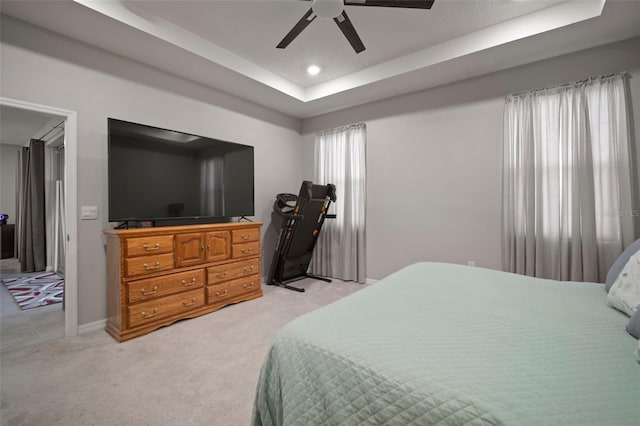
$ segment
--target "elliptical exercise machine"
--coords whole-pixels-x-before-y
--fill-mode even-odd
[[[267,282],[268,285],[276,285],[293,291],[304,292],[305,289],[288,285],[288,283],[305,278],[314,278],[328,282],[332,279],[307,273],[317,239],[323,225],[325,218],[333,218],[337,216],[327,214],[330,204],[336,201],[335,185],[331,184],[323,185],[316,185],[309,181],[304,181],[301,186],[299,195],[284,193],[278,194],[272,210],[283,219]]]

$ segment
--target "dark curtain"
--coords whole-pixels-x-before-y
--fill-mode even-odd
[[[46,267],[45,206],[45,172],[44,141],[31,139],[29,148],[23,148],[21,157],[22,181],[22,187],[20,219],[21,223],[19,236],[20,242],[19,258],[22,272],[31,272],[44,271]]]

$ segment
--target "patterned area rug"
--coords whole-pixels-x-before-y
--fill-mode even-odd
[[[64,279],[52,272],[47,272],[37,275],[31,275],[27,276],[2,279],[2,282],[7,288],[21,309],[24,310],[57,303],[63,302],[64,283]]]

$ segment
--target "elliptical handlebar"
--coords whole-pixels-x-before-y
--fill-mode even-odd
[[[289,202],[297,202],[298,197],[296,195],[287,193],[281,193],[276,196],[273,207],[273,211],[281,217],[287,219],[302,220],[304,217],[304,215],[295,214],[288,212],[282,211],[287,207],[293,211],[294,207],[288,205]]]
[[[276,195],[276,201],[281,203],[283,205],[287,205],[287,203],[293,201],[297,201],[298,197],[294,194],[288,193],[281,193]]]
[[[335,185],[331,184],[328,184],[328,195],[331,201],[335,203],[337,198],[336,194],[336,190]]]

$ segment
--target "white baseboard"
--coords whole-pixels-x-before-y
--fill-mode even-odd
[[[103,329],[105,328],[107,320],[106,321],[106,318],[100,320],[85,324],[80,325],[78,328],[78,334],[82,334]]]
[[[365,281],[366,284],[373,284],[379,281],[379,280],[367,278]]]

